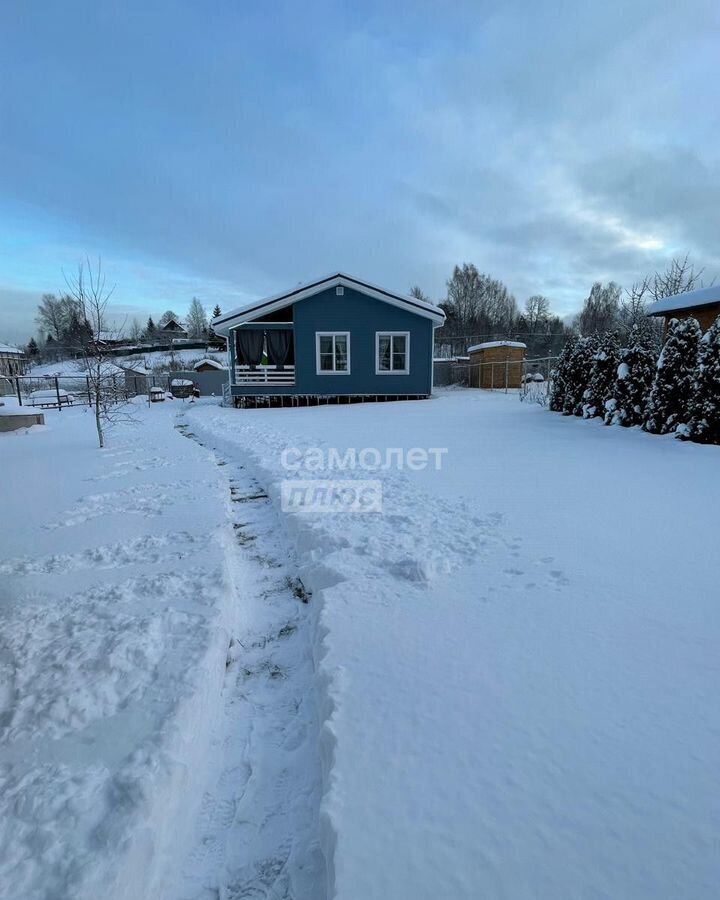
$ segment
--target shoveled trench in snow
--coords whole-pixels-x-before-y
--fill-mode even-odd
[[[235,545],[229,552],[238,616],[228,652],[223,690],[223,713],[211,739],[212,769],[195,829],[195,836],[170,896],[183,900],[270,898],[277,900],[323,900],[325,894],[325,868],[318,837],[318,819],[321,788],[313,642],[316,615],[308,594],[294,573],[293,558],[284,530],[265,492],[240,461],[226,458],[212,447],[229,489],[229,509]],[[185,436],[204,445],[182,420],[178,427]]]
[[[267,497],[242,469],[181,434],[174,414],[189,407],[170,402],[164,405],[132,404],[137,424],[112,431],[106,451],[98,451],[92,418],[83,408],[47,413],[47,427],[0,436],[3,477],[0,582],[0,895],[25,900],[178,900],[182,897],[324,897],[324,870],[317,844],[317,810],[320,788],[313,659],[314,607],[306,599]]]

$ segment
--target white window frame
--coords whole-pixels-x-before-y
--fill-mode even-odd
[[[316,375],[347,375],[351,374],[351,337],[349,331],[325,331],[321,332],[316,332]],[[320,344],[321,337],[333,337],[333,369],[329,370],[325,369],[321,369]],[[347,353],[347,370],[338,370],[334,368],[336,364],[335,339],[338,335],[346,337]]]
[[[375,359],[376,375],[406,375],[410,374],[410,332],[404,331],[377,331],[375,335]],[[396,336],[404,336],[406,341],[405,360],[405,368],[401,370],[392,368],[393,362],[393,351],[392,338]],[[380,368],[380,358],[379,345],[381,337],[391,337],[390,356],[390,361],[391,369],[385,370]]]

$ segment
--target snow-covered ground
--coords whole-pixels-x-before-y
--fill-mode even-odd
[[[0,667],[0,895],[16,898],[275,898],[361,900],[464,898],[712,898],[720,881],[717,761],[720,756],[717,573],[718,449],[562,417],[504,394],[455,389],[429,401],[257,411],[223,409],[212,403],[137,405],[139,425],[113,434],[107,452],[94,449],[91,417],[81,409],[46,412],[47,429],[0,436],[3,490]],[[281,512],[282,483],[287,479],[381,482],[382,512]],[[367,469],[317,469],[318,453],[336,461],[365,448],[446,448],[441,467]],[[284,461],[313,460],[309,469],[283,468]]]
[[[73,900],[213,897],[227,884],[241,892],[258,885],[272,887],[275,895],[322,900],[321,858],[316,840],[320,774],[316,751],[317,716],[314,702],[310,607],[300,602],[278,528],[267,527],[256,550],[263,521],[275,522],[269,504],[249,478],[186,435],[181,419],[189,404],[169,400],[164,404],[133,404],[137,424],[110,432],[108,450],[98,451],[92,417],[84,408],[45,411],[46,426],[0,435],[3,515],[0,519],[0,859],[0,896],[21,900]],[[232,851],[224,868],[222,846]]]
[[[329,895],[346,900],[390,898],[707,898],[715,896],[720,875],[716,846],[720,797],[715,771],[720,752],[717,573],[718,450],[566,418],[518,402],[517,396],[449,390],[430,402],[248,411],[202,408],[189,414],[196,432],[212,436],[228,455],[253,460],[258,477],[277,501],[283,478],[379,478],[384,490],[384,510],[377,514],[289,513],[304,578],[320,608],[324,781],[322,836],[329,869]],[[312,472],[283,471],[281,451],[288,446],[302,451],[357,448],[448,448],[441,470],[317,471],[312,451]]]
[[[168,351],[154,351],[142,353],[115,356],[111,355],[106,358],[108,366],[117,366],[118,373],[124,373],[124,369],[130,367],[142,367],[150,371],[165,371],[172,364],[177,368],[190,368],[201,359],[210,358],[226,366],[227,357],[224,352],[213,351],[208,353],[199,349],[180,349],[172,352]],[[82,361],[68,359],[33,366],[28,374],[35,376],[74,376],[82,371]]]

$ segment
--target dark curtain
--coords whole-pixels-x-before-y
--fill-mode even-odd
[[[289,357],[293,338],[293,333],[291,329],[269,329],[267,332],[267,348],[269,363],[276,365],[278,370],[282,370]]]
[[[263,330],[255,329],[241,329],[236,330],[236,347],[237,363],[241,365],[249,365],[254,368],[261,363],[263,351],[263,344],[264,334]]]

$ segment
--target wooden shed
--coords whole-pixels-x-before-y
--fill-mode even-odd
[[[469,386],[491,389],[521,388],[522,382],[526,344],[519,342],[501,340],[482,343],[468,348],[469,360]]]
[[[673,318],[684,319],[692,317],[697,320],[703,332],[707,331],[720,314],[720,285],[714,285],[707,288],[703,288],[664,298],[649,305],[646,315],[664,318],[666,331],[669,323]]]

